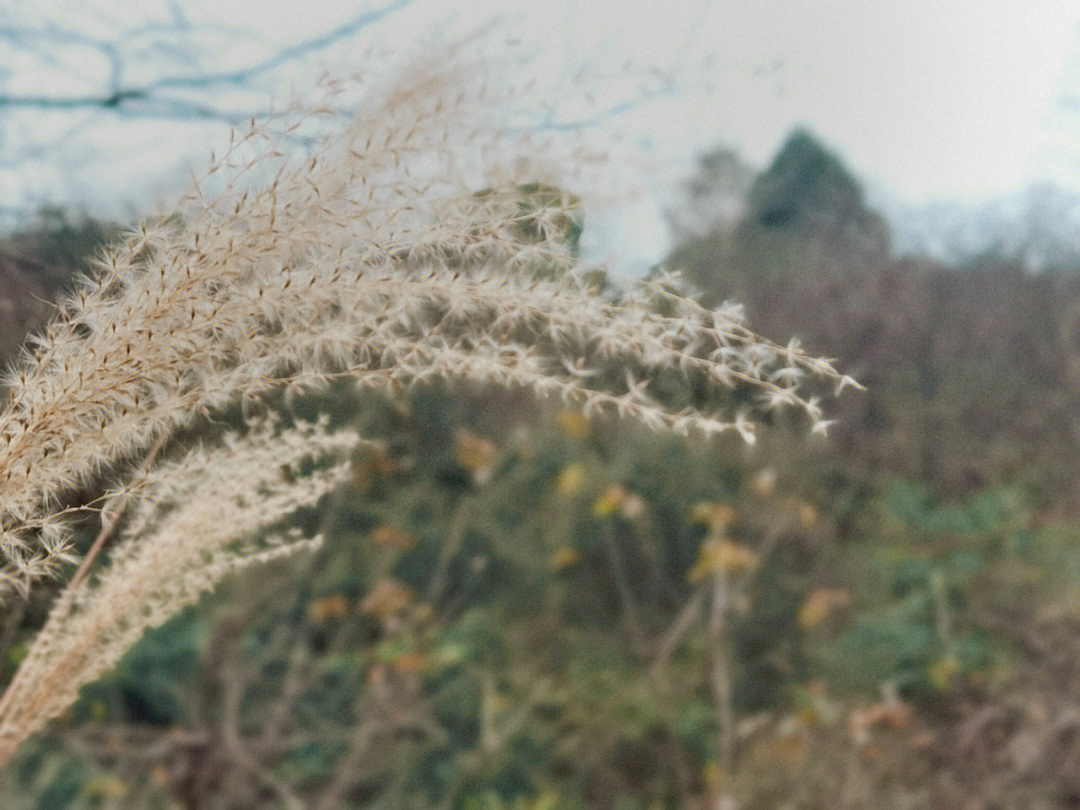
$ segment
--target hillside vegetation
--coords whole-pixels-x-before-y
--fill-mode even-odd
[[[324,411],[370,438],[325,510],[301,512],[297,523],[327,538],[319,555],[241,575],[140,642],[114,670],[86,688],[64,720],[30,742],[0,780],[3,807],[78,810],[94,808],[593,808],[792,807],[1068,807],[1080,803],[1080,718],[1075,711],[1080,667],[1080,273],[1035,274],[991,257],[964,270],[891,256],[887,227],[838,158],[801,131],[747,187],[743,204],[708,228],[696,223],[670,258],[711,302],[741,301],[758,331],[777,340],[795,334],[810,351],[836,357],[868,390],[839,396],[825,440],[792,415],[777,413],[750,449],[735,436],[711,448],[472,385],[441,383],[397,400],[340,387],[298,403],[300,415]],[[94,226],[75,251],[71,229],[17,237],[1,247],[3,287],[18,314],[59,288],[75,254],[92,252]],[[1,628],[5,678],[15,667],[48,599],[44,594]],[[678,379],[663,379],[666,396],[701,396]],[[0,321],[13,335],[41,323],[27,315]],[[710,163],[694,193],[707,199]]]

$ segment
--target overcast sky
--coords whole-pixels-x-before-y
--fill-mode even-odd
[[[216,32],[200,42],[199,64],[221,70],[253,63],[292,43],[321,34],[366,8],[402,6],[363,34],[393,43],[469,29],[493,14],[503,14],[541,54],[535,67],[553,81],[582,61],[617,64],[627,57],[674,67],[698,66],[711,55],[714,63],[708,74],[696,72],[682,97],[668,98],[614,120],[666,168],[658,189],[670,189],[698,152],[720,142],[735,146],[753,165],[764,166],[794,125],[805,124],[841,154],[857,172],[909,200],[982,199],[1046,178],[1080,190],[1080,3],[1070,0],[687,0],[669,4],[646,0],[545,0],[541,2],[428,0],[230,0],[0,0],[0,24],[68,25],[98,37],[151,19],[167,19],[173,6],[182,7],[193,22],[217,25]],[[225,137],[225,127],[172,121],[118,122],[114,117],[86,115],[60,140],[63,148],[33,149],[63,131],[64,117],[39,114],[17,119],[8,111],[7,126],[0,129],[0,150],[24,147],[18,166],[0,166],[0,199],[65,202],[74,199],[108,215],[132,214],[176,185],[186,163],[199,167],[213,144]],[[0,43],[0,90],[47,94],[92,89],[107,73],[107,63],[73,46],[56,65],[37,58],[31,50]],[[638,264],[657,259],[664,246],[664,226],[656,211],[662,200],[652,198],[594,224],[594,238]],[[318,69],[340,70],[357,56],[360,40],[350,40],[311,59],[285,66],[259,91],[284,93],[303,86]],[[147,52],[132,61],[131,81],[178,70],[178,56]],[[711,93],[705,96],[697,78],[711,80]]]
[[[1080,136],[1068,100],[1080,97],[1077,40],[1080,4],[1072,0],[906,0],[900,3],[871,0],[760,0],[745,3],[723,0],[717,47],[733,64],[759,65],[758,71],[731,70],[720,98],[724,111],[722,129],[753,161],[764,162],[794,121],[803,121],[841,151],[856,168],[886,184],[908,199],[978,198],[1007,191],[1033,180],[1053,177],[1077,187]]]
[[[522,27],[547,45],[554,61],[570,64],[597,51],[615,60],[632,53],[661,64],[680,57],[692,61],[714,54],[717,93],[706,102],[698,95],[681,104],[673,100],[662,114],[646,112],[656,148],[673,157],[689,155],[724,139],[757,165],[765,164],[794,125],[804,123],[838,150],[857,170],[912,201],[947,198],[975,199],[1006,192],[1033,180],[1054,179],[1080,189],[1080,3],[1075,0],[689,0],[671,4],[644,0],[549,0],[532,4],[492,1],[417,3],[397,19],[399,31],[417,30],[432,8],[454,16],[465,25],[490,14],[521,8]],[[314,25],[310,14],[295,12],[261,17],[268,37]],[[233,11],[238,25],[246,18],[238,2]]]

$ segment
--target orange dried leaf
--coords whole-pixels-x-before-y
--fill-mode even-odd
[[[348,603],[345,597],[339,594],[325,597],[313,601],[308,605],[307,612],[308,619],[313,622],[322,622],[328,620],[341,618],[348,613]]]
[[[420,672],[425,666],[426,660],[422,654],[412,651],[401,654],[393,660],[393,667],[395,671],[402,673]]]
[[[405,532],[391,524],[383,524],[372,531],[371,538],[376,544],[383,546],[389,546],[405,550],[409,550],[415,548],[417,544],[416,538],[412,535]]]
[[[497,447],[495,443],[468,430],[460,430],[457,435],[455,451],[457,460],[460,465],[472,473],[478,483],[484,483],[491,478],[493,472],[497,454]]]
[[[378,581],[360,603],[359,608],[362,613],[386,618],[405,609],[411,602],[413,598],[413,592],[409,587],[391,578]]]

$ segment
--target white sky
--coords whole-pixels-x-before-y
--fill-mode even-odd
[[[695,154],[722,141],[736,146],[753,165],[765,165],[795,124],[806,124],[860,173],[913,202],[944,198],[977,200],[1047,178],[1080,190],[1080,106],[1068,106],[1069,91],[1080,99],[1080,3],[1075,0],[653,0],[472,0],[417,0],[372,30],[384,43],[467,30],[492,14],[501,13],[542,53],[537,69],[553,82],[583,61],[614,66],[633,54],[639,62],[687,68],[713,54],[712,93],[705,96],[692,81],[684,96],[653,104],[617,122],[664,167],[656,195],[592,222],[591,249],[638,266],[657,260],[665,248],[665,230],[657,209]],[[0,197],[85,201],[92,209],[130,212],[175,184],[183,160],[199,167],[225,128],[164,122],[121,126],[103,119],[80,128],[62,153],[42,153],[18,176],[0,169]],[[280,46],[323,32],[361,10],[390,0],[230,0],[174,0],[194,18],[258,32],[243,48],[226,32],[207,42],[203,56],[222,69],[258,60]],[[54,20],[102,35],[117,25],[167,14],[170,0],[0,0],[0,20]],[[107,67],[86,59],[89,82],[61,78],[0,43],[0,77],[7,89],[41,93],[88,89]],[[341,69],[359,49],[351,42],[278,76],[284,96],[318,68]],[[61,124],[41,117],[16,132],[27,142]],[[155,58],[137,61],[137,71],[154,74]]]
[[[764,163],[793,122],[803,121],[841,151],[854,167],[880,180],[909,199],[972,198],[1003,192],[1067,167],[1069,160],[1080,162],[1077,136],[1057,108],[1060,97],[1070,88],[1080,94],[1080,72],[1075,65],[1080,4],[1072,0],[764,0],[745,3],[721,0],[727,22],[720,30],[719,48],[735,65],[760,65],[760,71],[732,69],[721,94],[726,133],[753,160]]]

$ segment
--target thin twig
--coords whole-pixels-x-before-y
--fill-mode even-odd
[[[609,561],[623,610],[623,618],[632,643],[636,651],[644,650],[646,646],[644,626],[638,614],[637,606],[634,595],[617,546],[614,539],[610,522],[606,521],[600,532],[602,544]]]
[[[427,597],[429,603],[437,605],[446,587],[450,563],[460,550],[463,543],[471,514],[474,497],[466,497],[461,500],[453,515],[447,535],[442,547],[435,571],[429,585]]]
[[[123,513],[126,502],[126,496],[98,534],[73,577],[65,587],[63,593],[71,593],[83,583],[91,566],[117,528]],[[19,668],[0,696],[0,717],[2,717],[14,697],[15,691],[21,683],[24,670]],[[139,475],[143,475],[147,472],[167,440],[168,434],[162,434],[141,463]]]
[[[719,734],[720,761],[722,780],[717,802],[717,810],[725,810],[734,806],[730,788],[734,770],[734,722],[735,718],[732,687],[729,631],[731,592],[727,571],[719,570],[713,576],[713,597],[710,615],[710,641],[712,645],[712,684],[717,707]]]
[[[77,588],[85,579],[93,563],[117,528],[124,513],[127,502],[127,496],[125,495],[98,534],[83,559],[78,569],[66,587],[70,590]],[[139,476],[143,475],[147,472],[168,439],[168,434],[163,434],[157,441],[144,459],[140,467]]]
[[[706,591],[703,587],[697,589],[692,597],[687,602],[675,620],[659,641],[654,661],[649,671],[650,677],[654,679],[660,676],[678,647],[700,616],[705,600]]]

